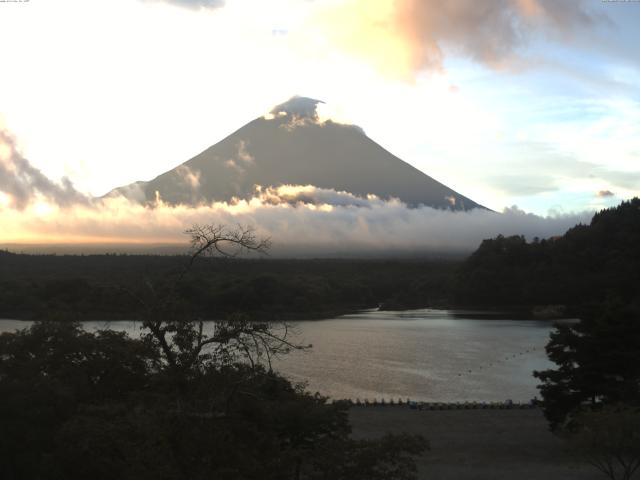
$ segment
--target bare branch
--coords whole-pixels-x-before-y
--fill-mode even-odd
[[[266,322],[254,322],[242,316],[237,316],[222,322],[216,322],[214,333],[205,333],[203,321],[184,317],[178,308],[178,288],[191,269],[197,258],[204,256],[217,256],[232,258],[247,252],[266,254],[271,244],[269,239],[258,238],[253,228],[238,225],[232,228],[222,225],[195,225],[184,233],[190,236],[191,253],[187,264],[175,280],[166,288],[158,288],[150,282],[145,282],[145,296],[134,296],[144,309],[143,327],[148,331],[144,336],[158,346],[167,365],[181,371],[194,373],[212,365],[220,366],[240,362],[250,364],[253,369],[264,362],[270,371],[273,367],[272,360],[293,350],[301,350],[309,347],[295,344],[290,338],[290,328],[288,324],[274,324]]]
[[[209,255],[216,253],[225,257],[235,257],[240,254],[253,251],[262,254],[266,254],[271,245],[270,238],[258,239],[253,228],[238,225],[235,229],[230,229],[222,225],[200,225],[196,224],[191,228],[184,232],[191,237],[191,263],[198,257],[202,255]]]

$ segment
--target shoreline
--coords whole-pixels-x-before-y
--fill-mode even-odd
[[[418,410],[420,411],[425,410],[524,410],[539,409],[540,405],[540,401],[535,398],[525,402],[519,401],[515,401],[508,399],[500,401],[443,401],[439,402],[419,401],[415,401],[408,399],[404,402],[402,399],[396,400],[392,399],[386,400],[384,398],[379,401],[375,399],[371,402],[365,399],[364,401],[348,399],[342,399],[338,400],[330,399],[330,403],[347,403],[351,409],[364,408],[378,408]]]
[[[493,307],[453,306],[448,307],[438,306],[426,306],[422,307],[390,309],[371,307],[308,312],[292,312],[266,313],[258,321],[287,322],[333,320],[344,316],[371,313],[385,313],[400,312],[405,313],[416,311],[430,310],[450,313],[454,319],[462,318],[468,320],[501,320],[510,321],[531,320],[552,322],[557,321],[577,320],[575,316],[568,315],[546,316],[537,316],[530,312],[532,307]],[[81,318],[38,319],[35,313],[16,312],[0,314],[0,321],[12,321],[29,322],[53,320],[64,321],[97,322],[129,322],[140,321],[132,318],[135,314],[110,314],[106,312],[94,312]],[[206,322],[213,322],[222,320],[226,317],[202,319]],[[247,314],[259,318],[259,314],[255,312]],[[228,311],[227,315],[233,313]]]

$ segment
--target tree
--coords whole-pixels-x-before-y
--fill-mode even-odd
[[[241,227],[230,229],[222,225],[196,225],[185,232],[191,237],[191,254],[186,265],[174,280],[163,286],[155,285],[149,280],[144,284],[145,289],[139,293],[128,291],[139,303],[144,339],[158,349],[169,368],[180,375],[184,375],[203,366],[209,361],[233,361],[240,352],[248,355],[257,347],[256,355],[261,355],[265,347],[267,351],[276,350],[282,345],[292,346],[285,337],[276,338],[278,346],[271,342],[274,338],[269,325],[243,321],[223,322],[217,323],[213,334],[205,333],[203,319],[194,319],[177,292],[197,259],[202,256],[216,254],[227,257],[232,257],[247,251],[262,253],[266,253],[270,244],[269,239],[258,239],[252,229]],[[207,347],[214,348],[214,352],[205,352]]]
[[[592,406],[622,403],[630,405],[639,405],[640,399],[640,315],[636,307],[609,301],[600,314],[588,314],[578,323],[557,325],[546,348],[550,360],[557,364],[559,368],[533,373],[543,383],[539,386],[543,399],[544,412],[553,430],[573,421],[572,415],[585,405]]]
[[[588,225],[577,224],[561,236],[538,241],[528,242],[521,236],[501,237],[483,241],[479,248],[461,265],[454,286],[455,302],[460,305],[479,305],[531,307],[538,305],[565,305],[571,309],[588,305],[595,308],[613,293],[627,303],[640,303],[640,249],[640,198],[634,198],[619,205],[596,213]]]
[[[348,406],[310,393],[272,371],[271,358],[300,347],[290,340],[288,325],[253,321],[245,316],[233,316],[207,330],[202,319],[194,318],[188,306],[177,293],[197,257],[211,253],[234,255],[242,250],[265,251],[269,243],[256,239],[251,230],[219,227],[196,227],[191,231],[193,252],[185,268],[164,284],[145,282],[138,291],[129,291],[141,307],[142,339],[133,339],[113,331],[85,332],[78,323],[39,322],[24,331],[0,335],[0,477],[7,480],[28,479],[176,479],[281,480],[415,478],[415,457],[427,448],[423,438],[412,436],[389,436],[376,441],[356,441],[349,438]]]
[[[57,432],[74,417],[81,405],[116,404],[125,401],[133,392],[145,390],[158,357],[140,341],[130,339],[123,333],[108,331],[94,333],[86,332],[77,323],[55,322],[42,322],[20,332],[0,334],[0,437],[0,479],[47,478],[51,472]]]
[[[549,357],[559,368],[534,373],[543,383],[539,386],[543,399],[543,409],[553,431],[567,439],[575,452],[606,475],[612,480],[630,480],[640,466],[640,361],[640,314],[636,307],[610,299],[599,313],[587,312],[579,323],[557,325],[546,348]]]

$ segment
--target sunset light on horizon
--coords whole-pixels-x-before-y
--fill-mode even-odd
[[[0,216],[7,227],[0,237],[0,243],[93,239],[95,232],[81,230],[65,233],[58,216],[76,220],[101,215],[105,231],[96,240],[122,239],[137,243],[148,236],[130,236],[120,224],[106,227],[116,216],[108,205],[95,206],[96,198],[133,182],[150,180],[174,168],[296,94],[324,101],[317,105],[318,120],[357,125],[371,139],[401,159],[468,198],[499,213],[513,206],[542,217],[571,216],[572,220],[640,194],[640,59],[634,46],[639,42],[640,5],[632,2],[509,0],[439,2],[434,0],[276,0],[269,2],[254,0],[169,0],[57,1],[35,0],[0,4],[0,42],[6,46],[3,63],[7,72],[0,80],[0,174]],[[189,208],[183,207],[165,226],[184,229]],[[200,203],[192,208],[221,210],[220,204]],[[155,230],[148,238],[166,242],[167,237]],[[27,165],[42,176],[36,179],[19,165]],[[256,217],[236,217],[256,225]],[[247,155],[260,156],[247,145]],[[130,213],[144,207],[130,205]]]

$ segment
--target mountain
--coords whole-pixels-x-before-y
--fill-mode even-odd
[[[148,182],[139,182],[115,189],[107,195],[122,195],[140,202],[155,201],[158,192],[162,200],[170,204],[196,204],[215,201],[227,201],[234,197],[248,199],[255,194],[255,186],[276,187],[283,185],[312,185],[319,188],[350,192],[358,196],[373,194],[381,198],[396,197],[410,206],[422,205],[443,209],[466,210],[483,207],[430,177],[390,153],[373,141],[357,126],[319,120],[316,108],[320,101],[302,97],[295,97],[275,108],[270,115],[256,119],[188,161]]]

